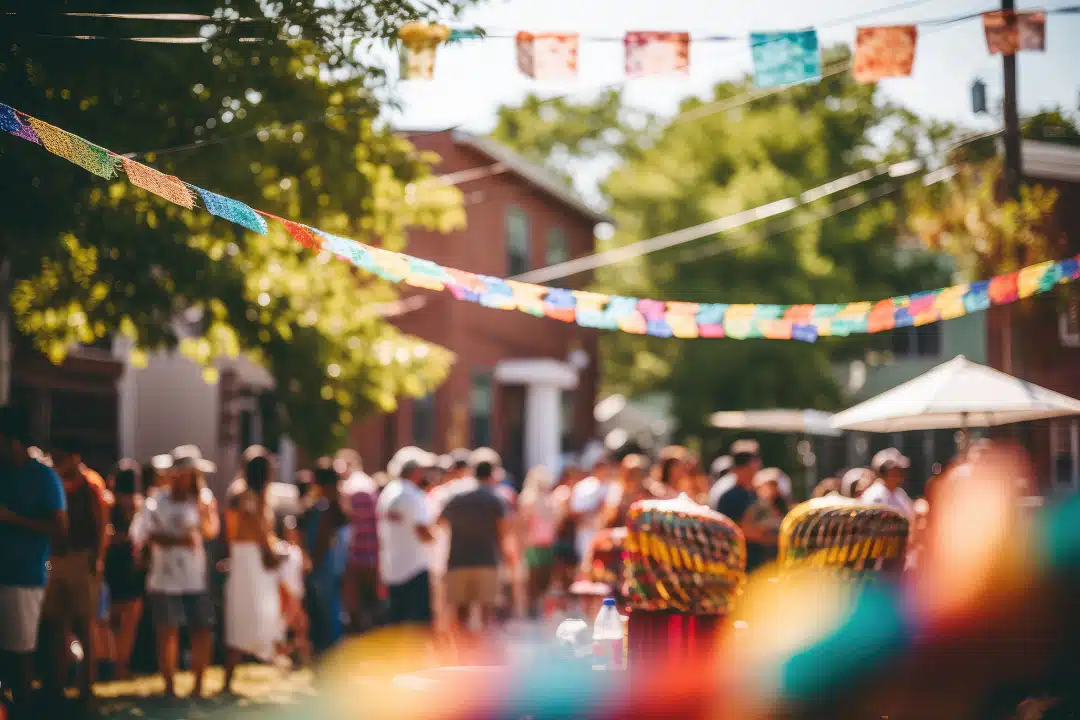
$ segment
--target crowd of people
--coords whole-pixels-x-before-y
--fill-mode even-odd
[[[203,694],[205,670],[219,651],[230,690],[243,660],[308,662],[349,633],[363,632],[377,625],[404,623],[432,628],[432,637],[457,649],[508,617],[539,617],[575,597],[599,598],[618,590],[617,581],[595,575],[597,538],[625,525],[628,508],[639,499],[686,496],[730,517],[747,538],[749,571],[775,559],[780,524],[793,501],[790,479],[777,468],[763,468],[757,442],[740,440],[705,473],[696,455],[681,447],[667,447],[653,458],[637,453],[570,458],[556,476],[543,467],[531,470],[517,489],[494,450],[483,448],[437,456],[414,447],[400,450],[383,473],[367,476],[357,453],[347,449],[290,478],[277,478],[275,457],[258,445],[243,452],[241,470],[219,504],[206,479],[217,468],[193,446],[182,446],[144,465],[125,459],[104,479],[86,465],[76,447],[53,448],[47,455],[27,445],[25,427],[13,412],[3,409],[0,436],[0,540],[8,559],[0,565],[0,641],[2,682],[17,702],[28,698],[35,678],[44,698],[62,696],[72,679],[81,697],[90,699],[100,660],[107,661],[113,677],[127,678],[143,612],[148,612],[165,693],[174,696],[176,668],[184,663],[194,676],[193,696]],[[910,517],[916,510],[903,488],[906,459],[894,449],[876,455],[872,466],[822,481],[814,495],[835,494],[891,506]]]

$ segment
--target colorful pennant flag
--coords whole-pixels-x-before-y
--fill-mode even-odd
[[[516,37],[517,64],[520,71],[528,77],[542,81],[557,81],[571,79],[577,75],[578,61],[579,35],[575,33],[541,33],[519,32]]]
[[[36,134],[31,126],[20,118],[18,113],[12,108],[4,104],[0,103],[0,129],[11,134],[33,143],[41,144],[41,140]]]
[[[640,77],[676,71],[685,74],[689,68],[689,52],[690,38],[689,33],[680,32],[630,31],[624,36],[625,56],[625,73],[631,77]]]
[[[132,184],[186,208],[193,209],[195,205],[194,193],[180,180],[174,176],[164,174],[157,170],[127,158],[121,157],[122,167]]]
[[[1019,51],[1045,51],[1045,26],[1046,14],[1042,12],[1018,12],[1002,10],[982,14],[987,46],[991,54],[1012,55]]]
[[[434,74],[436,54],[436,46],[415,48],[403,47],[401,57],[401,77],[406,80],[432,80]]]
[[[114,178],[117,173],[116,157],[103,148],[81,138],[35,118],[27,117],[28,122],[34,134],[50,152],[66,159],[92,173],[106,179]]]
[[[750,41],[754,70],[755,85],[760,88],[793,84],[820,78],[821,72],[820,51],[816,30],[808,30],[793,32],[774,32],[752,33]]]
[[[264,216],[282,223],[293,238],[311,250],[326,250],[360,268],[392,282],[437,291],[447,290],[456,298],[494,308],[519,311],[592,328],[616,329],[633,334],[680,338],[787,339],[813,343],[820,337],[872,333],[942,321],[1053,290],[1056,285],[1080,280],[1080,255],[1057,262],[1044,262],[988,280],[876,301],[813,305],[739,304],[702,304],[605,295],[510,281],[442,266],[428,260],[369,246],[254,209],[238,201],[194,186],[136,162],[123,159],[124,170],[134,184],[187,207],[192,207],[191,189],[198,193],[208,211],[264,235],[268,231]],[[76,157],[84,168],[102,175],[102,162],[115,162],[116,156],[105,149],[0,104],[0,128],[30,142],[41,142],[54,153]]]
[[[264,219],[250,207],[243,203],[198,187],[192,186],[201,197],[207,210],[212,214],[248,228],[263,235],[267,234],[267,225]]]
[[[858,28],[853,63],[853,76],[856,82],[867,83],[890,77],[906,77],[911,75],[915,56],[917,33],[917,28],[913,25]]]
[[[293,239],[309,250],[318,251],[323,250],[324,240],[323,235],[314,229],[302,224],[291,221],[266,212],[256,210],[255,212],[264,217],[273,219],[282,224]]]
[[[436,53],[438,45],[449,40],[451,36],[451,30],[444,25],[419,22],[409,22],[399,30],[398,35],[402,43],[401,74],[405,80],[415,79],[430,80],[434,74]]]

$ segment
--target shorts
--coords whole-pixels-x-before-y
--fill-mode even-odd
[[[532,547],[526,548],[525,553],[526,562],[529,568],[545,567],[549,565],[553,564],[555,555],[554,548],[550,546],[544,547]]]
[[[185,626],[191,629],[208,629],[214,626],[216,612],[212,599],[207,592],[178,595],[170,595],[162,593],[150,593],[149,601],[153,622],[156,627],[177,628]]]
[[[422,571],[411,579],[401,584],[388,586],[389,610],[389,619],[392,624],[404,623],[408,624],[429,625],[432,620],[431,597],[431,583],[428,571]]]
[[[446,599],[448,606],[458,608],[478,604],[492,606],[498,602],[500,591],[500,582],[498,568],[493,566],[450,568],[445,575]]]
[[[378,609],[380,603],[378,594],[379,578],[377,567],[351,567],[346,570],[343,584],[344,604],[347,612],[372,613]]]
[[[36,651],[39,625],[44,602],[45,591],[44,587],[0,586],[0,642],[0,651],[19,654],[28,654]]]
[[[558,540],[553,547],[553,560],[566,565],[577,566],[580,561],[578,557],[574,541],[570,540]]]
[[[82,551],[60,556],[53,556],[50,560],[51,567],[46,588],[43,615],[46,620],[84,619],[88,621],[96,618],[99,610],[101,580],[91,569],[92,562],[88,552]]]

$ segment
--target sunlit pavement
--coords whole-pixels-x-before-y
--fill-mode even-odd
[[[163,699],[164,682],[160,675],[156,675],[96,685],[96,712],[89,717],[112,720],[228,720],[250,718],[273,720],[311,717],[312,701],[319,696],[313,673],[306,670],[292,672],[264,665],[245,665],[238,670],[235,695],[222,693],[224,673],[221,667],[211,668],[207,674],[204,699],[188,699],[194,680],[190,673],[178,673],[176,680],[177,699]],[[510,622],[473,652],[460,648],[438,650],[428,642],[401,655],[390,649],[408,647],[409,642],[393,631],[347,639],[329,660],[331,669],[327,676],[329,695],[347,694],[354,702],[359,696],[372,697],[393,687],[399,690],[417,690],[408,686],[408,673],[447,665],[490,665],[523,660],[533,652],[544,633],[543,628],[523,622]],[[371,709],[376,714],[378,702]]]
[[[176,680],[178,699],[163,699],[164,682],[159,674],[126,681],[103,683],[95,686],[97,711],[92,717],[114,720],[189,720],[225,718],[274,718],[291,716],[290,708],[298,708],[314,696],[312,676],[308,671],[289,672],[273,667],[252,665],[239,668],[235,682],[236,694],[222,694],[224,670],[216,666],[207,672],[204,699],[187,699],[193,683],[191,673],[178,673]]]

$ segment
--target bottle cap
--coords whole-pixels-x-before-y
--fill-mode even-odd
[[[615,598],[606,598],[602,601],[604,606],[614,607],[616,604]]]

